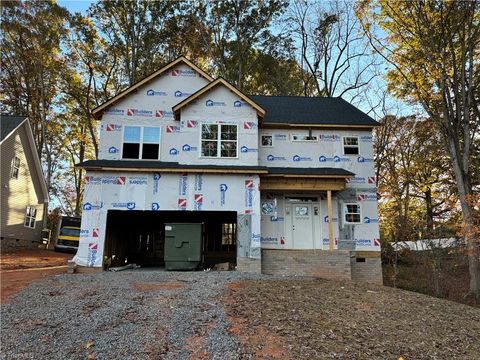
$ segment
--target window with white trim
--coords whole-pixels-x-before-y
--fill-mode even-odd
[[[343,142],[344,154],[347,155],[358,155],[359,153],[359,142],[358,137],[354,136],[356,137],[343,137]]]
[[[208,157],[233,158],[237,157],[238,144],[237,137],[238,130],[237,125],[223,124],[202,124],[201,133],[201,157]]]
[[[35,228],[36,217],[37,211],[35,207],[31,206],[27,206],[26,208],[25,217],[24,226],[31,228]]]
[[[10,177],[18,180],[20,168],[20,158],[19,158],[15,156],[12,160],[11,168],[11,172]]]
[[[346,224],[357,224],[361,223],[361,211],[360,204],[356,203],[345,203],[344,206],[344,220]]]
[[[159,159],[160,141],[160,127],[125,126],[124,129],[122,155],[122,159],[146,159],[157,160]]]

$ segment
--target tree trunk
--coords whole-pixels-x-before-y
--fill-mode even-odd
[[[431,240],[434,236],[433,219],[433,214],[432,195],[431,190],[429,187],[424,193],[425,197],[426,213],[426,237]]]
[[[469,202],[469,197],[471,193],[468,182],[463,173],[456,147],[454,141],[451,137],[448,137],[448,144],[449,154],[451,159],[455,177],[458,194],[463,216],[463,220],[464,236],[466,244],[468,257],[470,281],[470,294],[474,296],[477,300],[480,299],[480,274],[479,241],[475,235],[475,219],[473,215],[473,211],[472,206]]]

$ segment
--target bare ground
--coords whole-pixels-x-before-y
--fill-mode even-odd
[[[69,253],[55,252],[51,250],[38,249],[34,250],[20,250],[8,252],[2,252],[0,259],[0,270],[7,270],[35,268],[59,266],[66,265],[68,259],[72,259],[74,255]]]
[[[480,309],[416,293],[381,286],[299,278],[276,278],[265,276],[245,276],[236,272],[184,273],[150,271],[49,276],[67,271],[61,267],[71,255],[45,251],[1,255],[2,302],[11,302],[2,307],[2,355],[29,358],[91,358],[192,359],[386,359],[478,359],[480,352]]]
[[[229,287],[229,293],[226,298],[226,311],[231,323],[230,331],[240,339],[246,351],[260,358],[293,359],[325,359],[330,358],[353,359],[409,359],[480,359],[480,309],[407,291],[373,285],[337,282],[322,280],[291,280],[273,280],[243,281]]]
[[[72,258],[73,254],[60,253],[48,250],[36,249],[38,250],[21,250],[2,253],[0,259],[0,278],[1,304],[8,303],[14,295],[21,291],[31,283],[40,279],[53,275],[61,274],[66,272],[66,268],[67,260]]]

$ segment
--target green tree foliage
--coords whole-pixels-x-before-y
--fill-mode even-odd
[[[258,53],[256,63],[249,75],[248,82],[249,94],[271,95],[284,96],[298,96],[303,94],[304,86],[301,80],[304,72],[294,59],[287,58],[280,58],[266,54]]]
[[[3,111],[14,114],[26,115],[30,120],[36,142],[38,155],[44,160],[44,165],[47,187],[50,191],[52,184],[52,178],[54,171],[58,165],[58,155],[61,151],[60,141],[62,130],[57,121],[57,115],[54,108],[57,104],[59,94],[57,85],[64,67],[61,54],[61,45],[67,34],[66,20],[68,12],[51,1],[3,1],[1,11],[1,39],[2,57],[1,88],[3,96],[2,103]]]
[[[285,68],[289,65],[289,55],[292,48],[290,39],[282,34],[273,34],[270,24],[286,10],[288,2],[283,0],[250,1],[242,0],[220,0],[207,3],[199,12],[204,19],[205,27],[208,31],[208,36],[204,39],[210,43],[210,50],[207,56],[211,59],[214,71],[235,85],[241,90],[247,93],[257,92],[257,88],[253,86],[255,82],[251,74],[261,74],[261,70],[265,68],[269,61],[275,60]]]
[[[414,116],[406,117],[386,116],[381,120],[382,126],[376,130],[375,143],[375,149],[377,154],[378,180],[378,186],[381,197],[380,206],[382,239],[394,242],[400,242],[451,236],[454,230],[448,223],[448,219],[455,213],[456,208],[450,201],[453,196],[451,182],[453,174],[445,170],[448,166],[448,157],[439,140],[440,136],[435,124],[431,119],[418,119]]]
[[[187,3],[180,0],[150,1],[152,0],[134,1],[114,0],[110,1],[101,1],[92,5],[89,11],[89,15],[95,22],[99,30],[104,34],[107,45],[106,51],[116,57],[120,82],[132,85],[150,73],[158,69],[166,61],[172,59],[176,54],[169,54],[169,39],[174,37],[172,35],[178,33],[178,26],[176,19],[177,13],[184,10]]]
[[[442,141],[448,152],[455,179],[456,190],[462,210],[464,229],[469,254],[470,292],[480,299],[480,248],[479,239],[472,235],[476,227],[477,211],[471,204],[471,199],[479,195],[474,192],[472,173],[474,174],[472,167],[479,156],[478,150],[474,145],[475,139],[480,131],[480,56],[478,49],[480,42],[480,3],[475,1],[450,1],[430,0],[410,2],[405,1],[393,2],[382,0],[376,2],[364,1],[359,4],[358,13],[373,47],[394,67],[388,73],[389,89],[399,97],[421,105],[427,114],[437,123],[442,135]],[[387,39],[378,39],[375,24],[379,24],[387,35]]]

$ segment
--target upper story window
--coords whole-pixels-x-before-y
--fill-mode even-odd
[[[201,157],[208,157],[233,158],[237,157],[237,150],[238,146],[237,135],[238,130],[237,125],[217,124],[202,124],[201,139]]]
[[[261,146],[264,147],[273,147],[273,135],[262,135],[261,138]]]
[[[15,156],[13,160],[12,160],[10,177],[18,180],[20,168],[20,158],[19,158]]]
[[[318,141],[318,137],[317,135],[305,134],[292,134],[291,138],[293,142],[294,141]]]
[[[358,137],[354,136],[352,137],[343,137],[343,142],[344,154],[347,155],[358,155],[359,153],[359,142]]]
[[[159,156],[160,132],[160,128],[157,127],[124,126],[123,146],[122,157],[124,159],[149,159],[158,160]]]
[[[31,206],[27,206],[25,216],[24,226],[31,228],[35,228],[36,216],[37,211],[35,207]]]
[[[361,213],[360,204],[356,203],[348,203],[344,204],[344,217],[345,223],[350,224],[357,224],[361,223]]]

